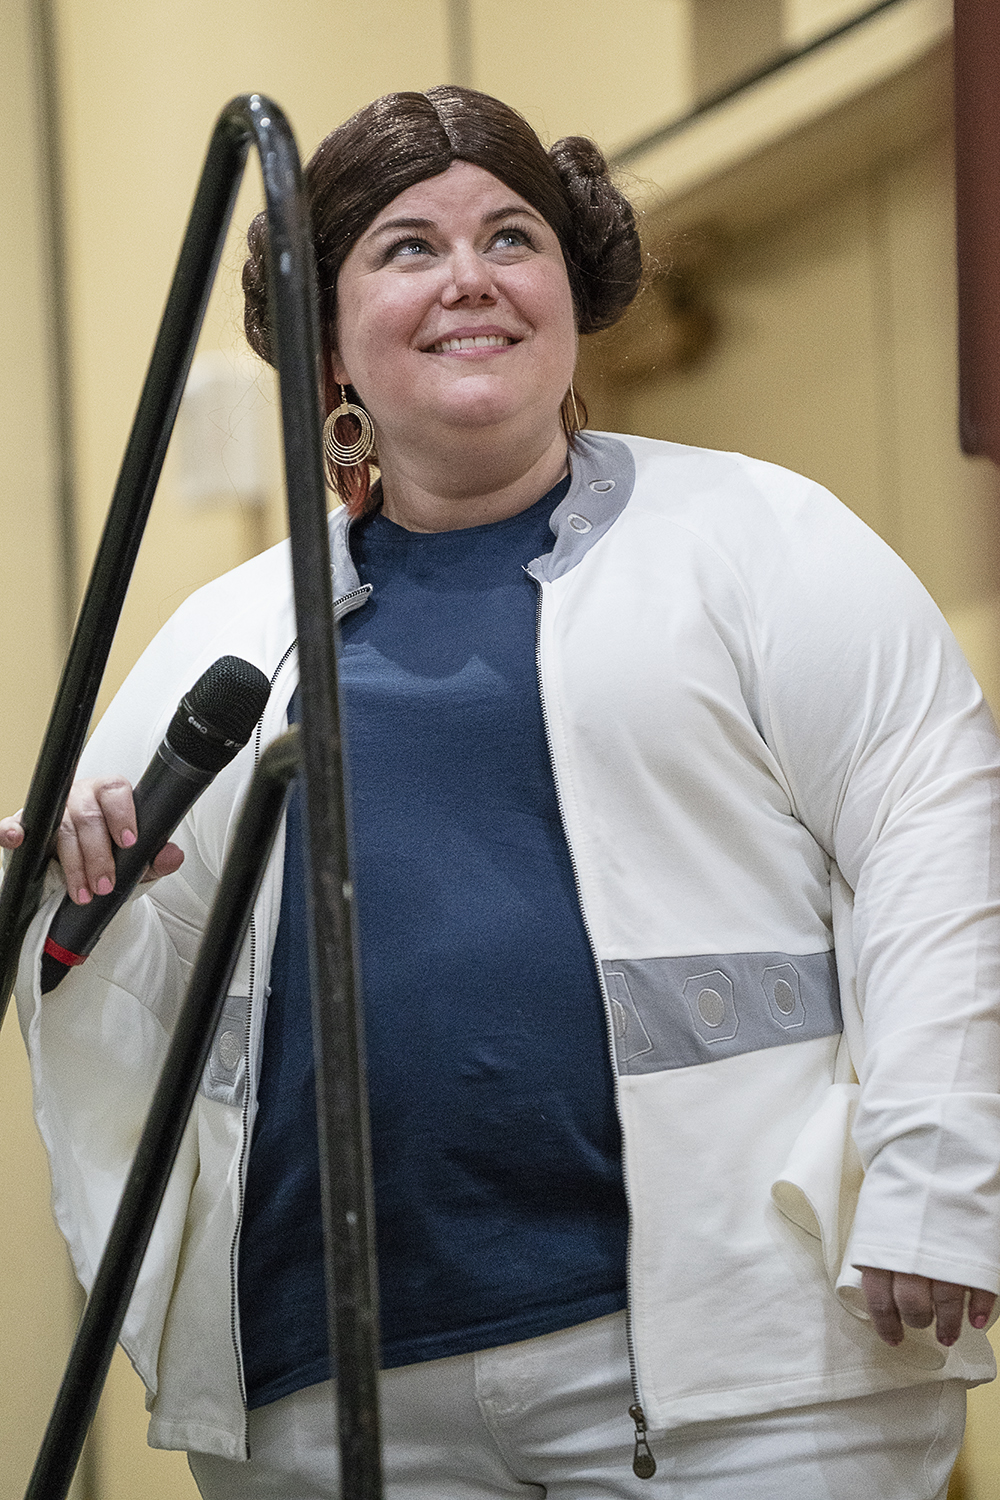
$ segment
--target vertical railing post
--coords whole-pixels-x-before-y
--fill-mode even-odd
[[[276,136],[272,145],[262,103],[253,98],[269,221],[270,302],[280,384],[299,657],[311,976],[327,1287],[330,1300],[330,1347],[337,1352],[342,1481],[345,1500],[379,1500],[381,1493],[377,1379],[378,1322],[367,1091],[354,936],[353,901],[337,686],[335,625],[322,461],[318,331],[314,268],[292,254],[295,243],[309,244],[303,197],[283,190],[293,169]]]

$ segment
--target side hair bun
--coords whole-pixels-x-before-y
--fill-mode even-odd
[[[274,360],[268,306],[267,231],[266,213],[260,212],[252,220],[247,233],[248,254],[242,270],[242,287],[244,294],[244,327],[247,340],[252,350],[267,364],[274,365]]]
[[[573,286],[581,334],[593,333],[610,326],[620,318],[638,292],[642,277],[642,254],[633,207],[613,182],[604,156],[594,142],[585,137],[573,136],[558,140],[547,153],[561,183],[570,211],[571,233],[565,248],[568,273]]]
[[[600,149],[592,139],[582,136],[569,136],[559,140],[549,149],[549,155],[561,176],[563,166],[567,173],[573,173],[584,178],[604,179],[609,177],[608,165]]]

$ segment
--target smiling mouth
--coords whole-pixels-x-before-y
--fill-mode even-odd
[[[518,341],[510,337],[497,335],[479,335],[481,336],[445,339],[431,345],[426,352],[437,354],[455,352],[472,349],[510,346]]]

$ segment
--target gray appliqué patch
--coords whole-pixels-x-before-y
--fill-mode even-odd
[[[225,1000],[222,1015],[217,1026],[210,1053],[203,1072],[200,1088],[202,1093],[212,1100],[234,1106],[242,1105],[246,1078],[245,1055],[249,1001],[247,996],[229,995]]]
[[[605,974],[606,983],[611,1002],[616,1051],[620,1066],[652,1050],[653,1044],[646,1031],[636,1009],[624,975],[612,971]]]
[[[714,1046],[721,1042],[734,1039],[739,1027],[739,1019],[735,1007],[733,981],[719,968],[704,973],[689,976],[684,983],[683,992],[695,1031],[707,1045]]]
[[[617,1069],[621,1075],[645,1074],[690,1066],[753,1051],[840,1034],[842,1025],[835,959],[833,951],[804,955],[765,953],[689,956],[605,962],[602,966],[611,1005]]]

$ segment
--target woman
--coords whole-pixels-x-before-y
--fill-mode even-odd
[[[632,216],[590,143],[567,139],[546,153],[520,117],[485,95],[446,87],[380,99],[327,138],[307,169],[320,282],[331,473],[349,504],[332,517],[372,1095],[383,1331],[385,1457],[388,1496],[943,1496],[962,1429],[965,1387],[994,1373],[983,1330],[997,1290],[996,929],[987,856],[999,745],[980,695],[933,605],[901,564],[827,493],[799,477],[744,457],[576,431],[576,336],[614,322],[637,290],[640,258]],[[204,1496],[336,1494],[322,1298],[297,808],[271,867],[123,1338],[151,1393],[151,1442],[187,1449]],[[155,865],[164,878],[124,909],[88,962],[41,1002],[34,970],[56,891],[26,942],[18,989],[60,1220],[85,1283],[92,1273],[254,759],[248,749],[218,778]],[[78,900],[109,885],[112,847],[136,835],[129,791],[181,694],[210,661],[231,650],[262,666],[274,683],[259,742],[295,715],[294,628],[284,547],[259,557],[191,598],[146,652],[93,737],[60,834],[59,860]],[[253,225],[245,279],[250,343],[269,358],[262,229]],[[372,424],[381,482],[345,449]]]

